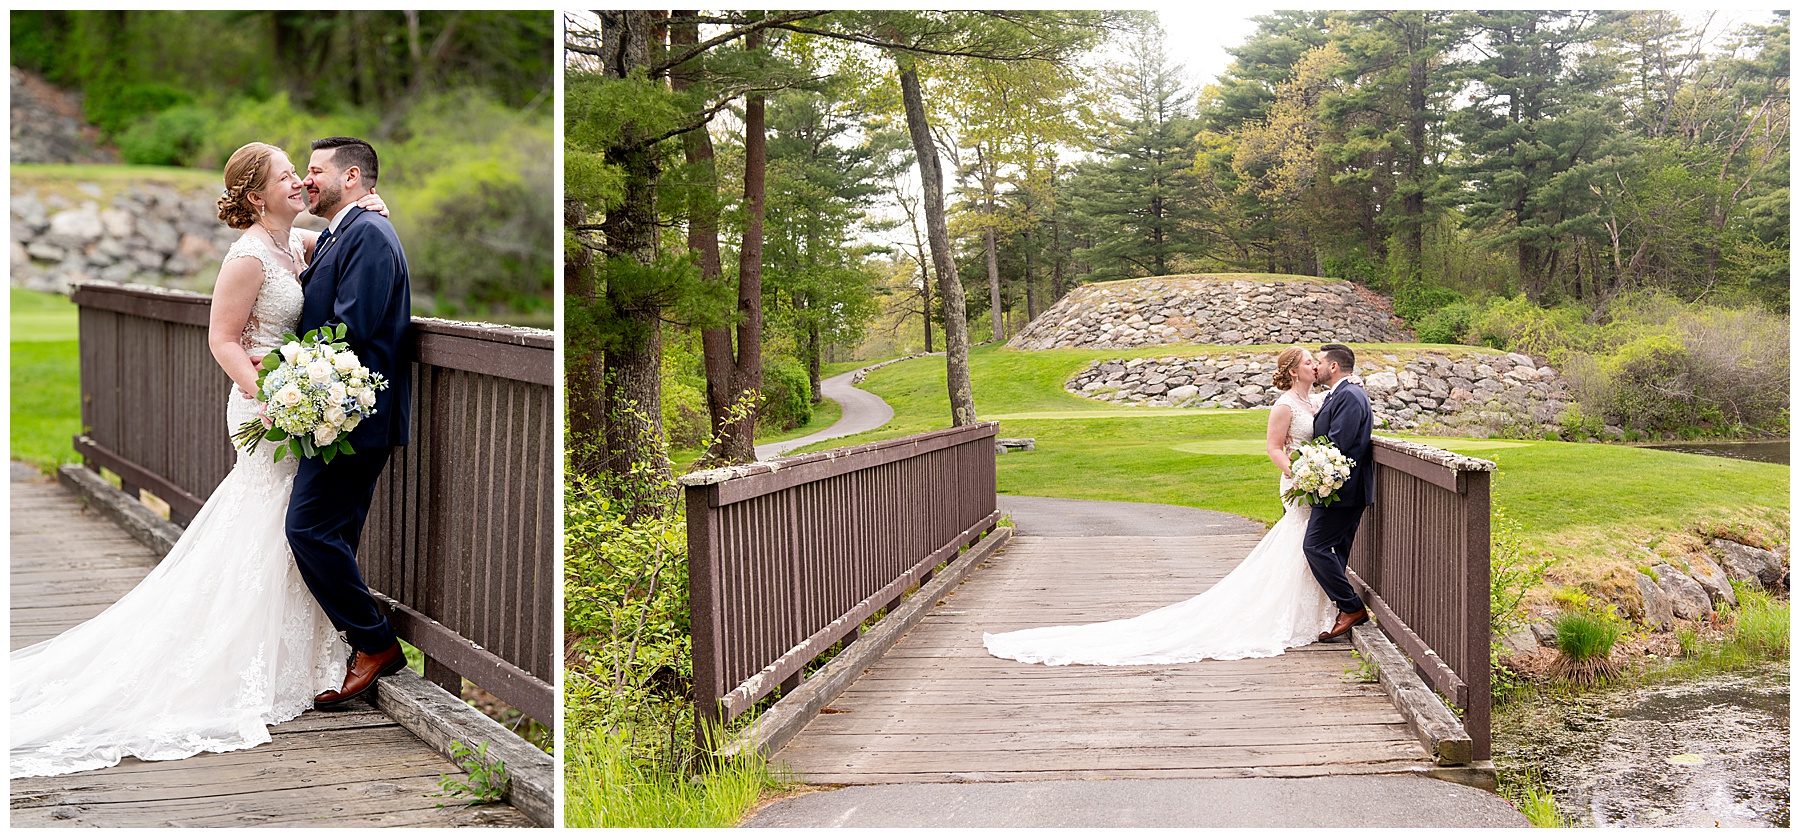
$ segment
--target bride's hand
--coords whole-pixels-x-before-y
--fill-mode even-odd
[[[379,195],[372,191],[358,200],[356,205],[366,210],[377,212],[386,218],[390,215],[386,205]]]

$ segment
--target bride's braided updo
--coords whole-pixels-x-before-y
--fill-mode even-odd
[[[1293,386],[1295,369],[1305,357],[1307,350],[1299,346],[1291,346],[1280,353],[1277,358],[1276,369],[1273,375],[1273,383],[1279,390],[1288,390]]]
[[[256,224],[261,212],[247,200],[250,193],[262,190],[267,182],[272,155],[280,149],[258,141],[241,146],[230,158],[224,169],[224,189],[217,201],[218,217],[232,229],[246,229]]]

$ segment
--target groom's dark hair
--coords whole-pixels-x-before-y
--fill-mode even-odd
[[[1337,363],[1347,374],[1355,370],[1355,354],[1348,346],[1338,343],[1330,343],[1321,346],[1321,355],[1329,361]]]
[[[378,178],[378,158],[372,146],[365,141],[353,137],[339,136],[319,139],[312,142],[311,147],[314,151],[325,149],[333,150],[333,161],[342,169],[347,169],[353,166],[359,168],[363,179],[369,188],[374,189]]]

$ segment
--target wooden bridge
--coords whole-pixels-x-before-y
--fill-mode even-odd
[[[144,762],[129,758],[113,768],[54,777],[13,779],[10,783],[10,826],[534,826],[521,812],[504,803],[470,807],[435,796],[441,774],[463,777],[460,769],[387,715],[359,702],[358,709],[329,713],[310,712],[272,729],[273,742],[249,750],[199,755],[184,760]],[[17,649],[50,638],[104,610],[152,570],[160,557],[64,487],[15,464],[11,488],[11,649]]]
[[[1384,662],[1379,682],[1367,677],[1347,642],[1313,644],[1274,658],[1123,667],[1047,666],[994,658],[982,646],[981,633],[1129,617],[1189,598],[1228,574],[1257,542],[1263,529],[1244,519],[1209,512],[1205,526],[1165,520],[1058,533],[1066,514],[1017,516],[1023,534],[1008,541],[993,491],[994,425],[989,424],[688,476],[697,707],[723,720],[758,706],[757,721],[716,747],[726,754],[756,747],[809,783],[843,784],[1074,779],[1285,777],[1410,773],[1491,786],[1487,722],[1487,464],[1421,446],[1380,439],[1377,458],[1380,503],[1366,514],[1351,569],[1382,630],[1359,629],[1358,645]],[[1420,676],[1463,711],[1461,722],[1425,688]],[[822,667],[807,664],[839,641],[847,645]]]
[[[310,824],[319,825],[551,825],[554,820],[554,759],[461,701],[469,682],[530,718],[553,725],[557,571],[553,335],[537,330],[414,318],[408,340],[413,365],[411,443],[396,449],[384,472],[358,553],[359,565],[397,634],[424,655],[423,678],[405,673],[383,679],[374,696],[378,711],[307,715],[274,729],[275,743],[244,751],[156,763],[127,762],[110,770],[12,782],[14,825]],[[82,432],[72,442],[86,466],[66,466],[58,475],[93,506],[47,481],[13,482],[12,617],[14,649],[54,635],[103,609],[147,573],[228,472],[236,457],[221,425],[230,383],[206,350],[211,298],[194,293],[99,283],[78,286]],[[505,805],[469,809],[431,797],[440,774],[458,771],[444,756],[458,745],[488,745],[486,760],[504,762],[510,778]],[[167,521],[150,514],[136,501],[144,491],[166,503]],[[94,508],[107,509],[121,525],[107,523]],[[101,468],[112,472],[118,489],[102,480]]]

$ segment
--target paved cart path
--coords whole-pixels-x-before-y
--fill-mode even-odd
[[[534,826],[520,812],[502,803],[470,807],[437,798],[439,776],[461,771],[386,715],[358,702],[358,709],[329,713],[310,712],[272,729],[273,742],[255,748],[172,761],[142,762],[130,757],[113,768],[56,777],[11,780],[10,826]],[[54,481],[16,463],[11,465],[11,648],[16,649],[49,638],[103,610],[142,579],[156,564],[157,556]]]
[[[837,401],[843,410],[840,419],[824,430],[796,439],[756,446],[755,453],[758,460],[772,459],[793,450],[827,440],[875,430],[888,422],[894,415],[892,408],[878,396],[855,387],[853,381],[860,369],[822,380],[820,384],[821,393],[824,397]]]

